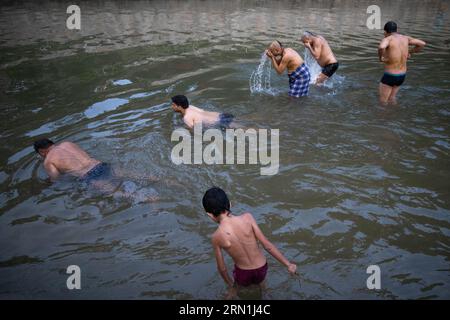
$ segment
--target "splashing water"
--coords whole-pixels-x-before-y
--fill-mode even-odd
[[[251,94],[258,93],[268,94],[274,96],[281,92],[277,89],[271,86],[271,62],[265,53],[263,53],[258,66],[252,73],[249,80],[250,90]],[[322,68],[313,57],[309,50],[305,49],[304,59],[305,63],[308,67],[311,75],[310,85],[314,85],[318,76],[321,72]],[[335,74],[321,86],[331,89],[343,83],[345,77]],[[333,92],[334,95],[336,92]]]
[[[308,49],[305,49],[305,53],[304,58],[305,63],[309,69],[311,77],[310,80],[310,84],[314,84],[315,83],[317,78],[321,72],[322,70],[321,66],[319,65]]]
[[[305,53],[304,58],[305,63],[308,67],[310,72],[311,77],[310,82],[311,85],[315,83],[317,78],[321,72],[322,68],[317,62],[312,55],[308,49],[305,49]],[[345,77],[337,74],[334,74],[330,79],[326,80],[323,84],[323,86],[332,89],[335,85],[339,85],[340,84],[344,81]]]
[[[251,93],[266,93],[272,95],[276,94],[275,90],[271,86],[271,63],[264,51],[260,59],[260,62],[256,70],[253,71],[251,75],[249,80],[250,88]]]

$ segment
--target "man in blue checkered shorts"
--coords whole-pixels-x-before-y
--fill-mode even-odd
[[[307,96],[309,91],[310,74],[309,69],[300,55],[296,51],[291,48],[284,48],[278,40],[272,42],[268,49],[266,51],[267,56],[271,58],[272,64],[278,74],[282,74],[287,69],[288,73],[290,90],[289,91],[289,96],[296,97]]]

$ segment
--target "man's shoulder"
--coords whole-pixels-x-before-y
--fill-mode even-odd
[[[222,233],[221,233],[219,228],[217,228],[212,235],[211,240],[212,243],[218,245],[220,245],[222,238]]]
[[[286,54],[286,58],[291,59],[296,57],[297,55],[300,56],[300,55],[295,49],[288,47],[290,48],[286,48],[289,49],[288,54]]]
[[[57,147],[64,147],[62,148],[66,147],[70,148],[73,147],[77,147],[79,146],[74,143],[69,141],[64,141],[59,143],[58,144],[54,146]],[[55,151],[58,151],[58,148],[55,148]]]
[[[249,212],[245,212],[240,215],[241,219],[248,221],[253,221],[254,219],[253,215]]]
[[[43,162],[43,164],[44,168],[48,166],[53,164],[53,159],[54,161],[53,155],[50,154],[50,151],[45,158]]]
[[[185,113],[183,117],[183,119],[188,120],[193,119],[194,115],[195,115],[195,111],[193,109],[189,110],[191,108],[188,108]]]

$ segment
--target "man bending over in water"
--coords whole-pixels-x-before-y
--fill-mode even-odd
[[[337,71],[339,64],[330,47],[327,41],[324,37],[320,35],[316,35],[308,31],[306,31],[301,39],[306,48],[308,48],[312,55],[320,66],[322,67],[322,71],[319,75],[317,79],[315,84],[319,85],[329,78]]]
[[[200,124],[210,126],[218,125],[223,128],[228,128],[235,127],[234,121],[234,116],[230,114],[226,113],[211,112],[201,109],[189,104],[187,97],[183,95],[177,95],[171,98],[172,102],[172,109],[176,112],[181,114],[185,123],[189,128],[193,128],[195,124]]]
[[[116,187],[111,184],[111,179],[118,176],[122,172],[112,169],[110,164],[97,160],[91,157],[75,143],[69,142],[62,142],[57,144],[46,138],[34,142],[34,149],[44,160],[44,168],[49,176],[51,181],[56,181],[62,174],[68,174],[77,177],[79,181],[87,186],[92,186],[106,192],[111,192]],[[115,191],[115,195],[129,198],[133,196],[125,192]],[[145,176],[147,180],[157,181],[157,178],[152,176]],[[151,196],[148,200],[153,201],[157,199]]]
[[[263,234],[252,215],[249,213],[245,213],[238,216],[232,214],[230,210],[230,203],[228,197],[222,189],[214,187],[205,192],[202,202],[204,208],[208,216],[215,222],[219,224],[219,226],[212,236],[212,244],[216,259],[218,270],[225,282],[229,287],[229,295],[234,295],[239,286],[244,287],[252,285],[259,285],[262,290],[262,284],[266,276],[268,268],[267,260],[260,248],[259,243],[263,246],[266,251],[287,268],[287,271],[292,274],[296,273],[297,266],[287,260],[274,244],[271,243]],[[235,264],[233,273],[234,281],[229,277],[222,252],[224,249],[231,257]]]
[[[384,38],[381,42],[378,49],[379,60],[385,64],[384,74],[381,80],[379,88],[380,103],[396,102],[396,96],[406,77],[407,65],[407,60],[411,54],[419,52],[426,44],[424,41],[397,33],[397,23],[390,21],[384,25]],[[410,51],[409,46],[415,46]]]
[[[44,167],[51,180],[54,181],[62,174],[69,174],[78,178],[83,182],[89,183],[94,181],[100,177],[109,175],[111,172],[111,168],[109,164],[101,162],[91,157],[77,145],[71,142],[63,142],[57,145],[50,140],[46,138],[34,142],[34,149],[44,160]]]
[[[287,69],[288,73],[290,90],[289,91],[289,96],[296,97],[307,96],[309,91],[310,73],[308,68],[299,54],[291,48],[284,48],[282,44],[278,41],[273,41],[266,51],[267,56],[271,58],[272,64],[278,74],[282,74]]]

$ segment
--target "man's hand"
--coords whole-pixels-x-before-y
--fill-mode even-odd
[[[235,298],[236,296],[237,298],[237,289],[234,284],[233,286],[228,287],[227,294],[226,292],[225,300],[230,300]]]
[[[266,50],[266,54],[269,58],[273,58],[273,55],[271,51],[270,50]]]
[[[290,263],[288,266],[288,272],[293,275],[297,273],[296,272],[297,266],[294,264]]]

